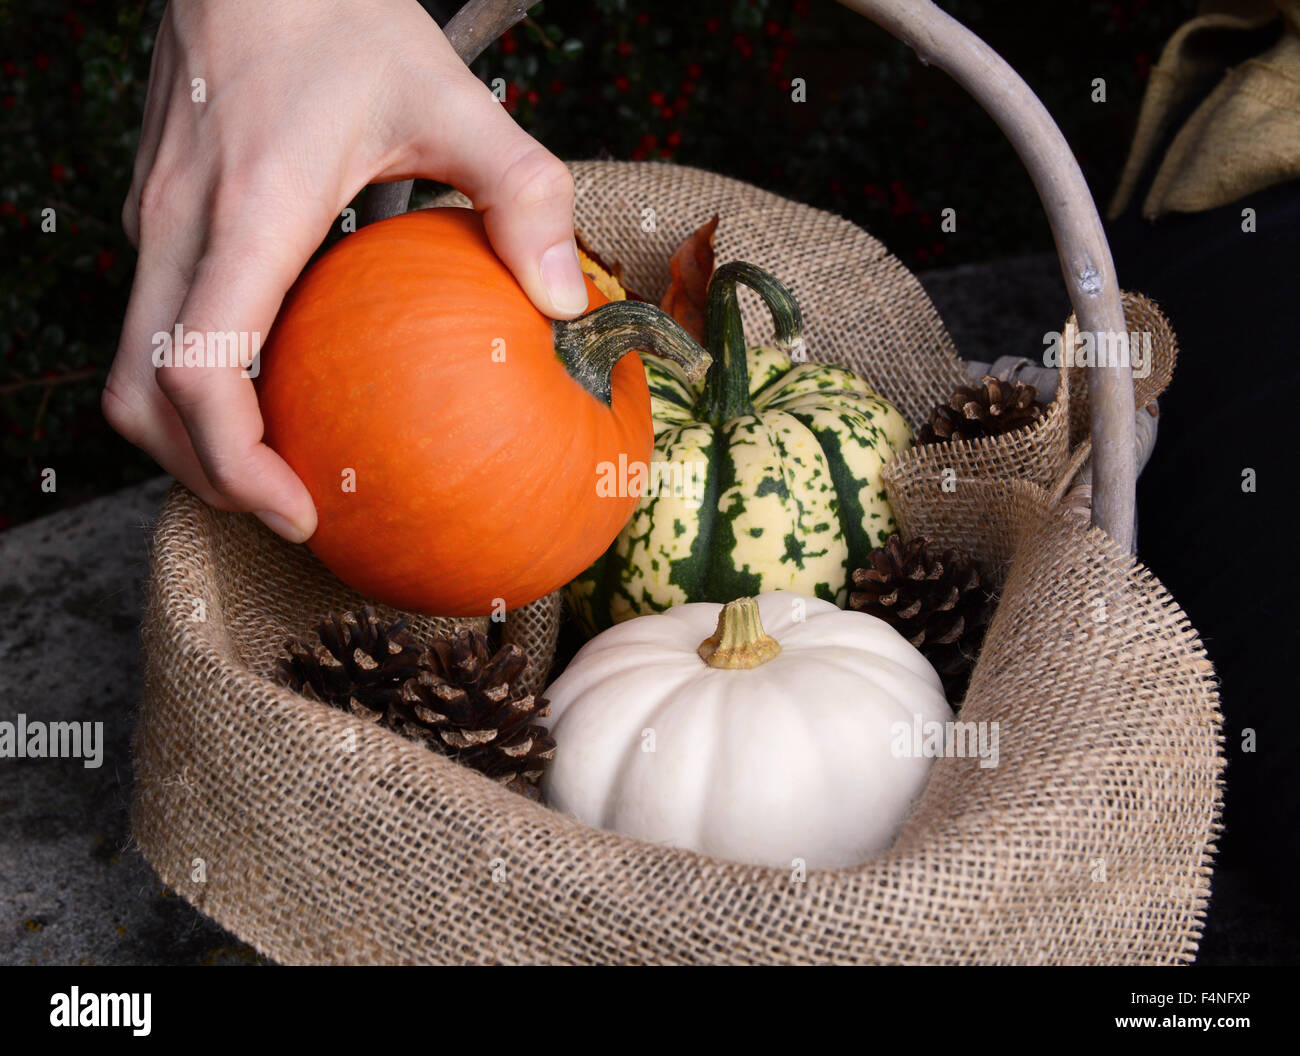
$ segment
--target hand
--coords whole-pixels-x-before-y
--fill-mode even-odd
[[[573,243],[573,183],[564,165],[518,128],[486,87],[472,75],[416,0],[276,0],[275,4],[225,0],[171,0],[155,45],[142,133],[122,223],[140,253],[120,343],[101,402],[108,422],[207,502],[220,508],[253,512],[275,531],[298,543],[314,533],[317,517],[308,491],[282,458],[261,442],[263,427],[252,383],[240,370],[213,366],[154,366],[154,335],[181,324],[186,332],[256,333],[266,337],[285,293],[348,203],[367,183],[423,176],[443,180],[462,190],[482,213],[493,246],[540,311],[564,319],[583,312],[588,302]],[[203,78],[206,101],[194,100],[193,78]]]

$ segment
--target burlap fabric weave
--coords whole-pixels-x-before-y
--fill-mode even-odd
[[[283,962],[590,963],[1178,963],[1196,955],[1220,813],[1221,724],[1213,673],[1192,627],[1151,574],[1049,497],[1046,488],[1068,454],[1068,403],[1052,412],[1066,443],[1011,464],[983,448],[949,493],[931,487],[903,519],[982,556],[1000,582],[1000,600],[961,717],[999,725],[999,765],[982,769],[976,759],[942,758],[891,851],[854,869],[810,873],[803,883],[786,871],[732,864],[587,828],[397,736],[284,690],[268,678],[284,634],[305,632],[324,612],[360,602],[304,549],[281,542],[252,518],[211,510],[178,486],[157,521],[144,634],[145,696],[136,734],[135,838],[165,883],[258,949]],[[950,340],[918,282],[871,237],[839,219],[707,173],[661,165],[576,164],[579,231],[604,257],[621,261],[632,287],[655,294],[667,285],[667,256],[680,239],[717,211],[719,260],[743,257],[776,271],[803,301],[811,355],[853,364],[916,423],[963,377]],[[555,598],[509,618],[503,630],[545,662],[554,648]],[[764,322],[749,301],[747,321],[762,338]]]

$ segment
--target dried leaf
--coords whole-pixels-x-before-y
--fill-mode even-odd
[[[720,217],[716,215],[682,242],[670,260],[671,281],[660,307],[675,319],[702,345],[706,339],[706,313],[708,284],[714,270],[715,261],[713,241]]]
[[[646,301],[646,299],[628,288],[624,282],[622,265],[617,261],[612,264],[606,263],[585,241],[580,234],[575,233],[581,269],[610,301],[625,300]]]

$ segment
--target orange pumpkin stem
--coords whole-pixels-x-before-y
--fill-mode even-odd
[[[611,402],[611,376],[614,368],[626,354],[634,350],[649,352],[678,364],[693,382],[703,377],[712,363],[709,354],[666,312],[646,302],[626,300],[607,303],[575,319],[553,322],[556,353],[568,371],[587,391],[608,406]]]

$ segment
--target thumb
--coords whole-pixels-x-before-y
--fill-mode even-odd
[[[570,318],[587,310],[588,296],[574,241],[574,183],[567,166],[519,128],[485,85],[475,79],[462,89],[466,97],[448,110],[450,121],[435,166],[446,180],[466,194],[483,215],[487,234],[494,248],[536,307],[551,318]]]

